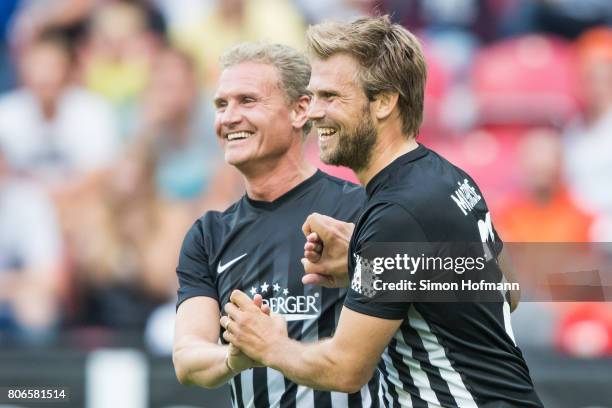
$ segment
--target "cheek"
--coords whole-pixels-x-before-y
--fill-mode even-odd
[[[220,135],[221,131],[221,123],[220,116],[218,113],[215,117],[214,123],[214,127],[215,133],[219,139],[222,136]]]
[[[352,110],[345,106],[339,106],[338,104],[334,104],[329,106],[328,112],[328,116],[331,121],[338,126],[344,128],[350,127],[350,123],[354,120],[359,118],[356,112],[352,112]]]

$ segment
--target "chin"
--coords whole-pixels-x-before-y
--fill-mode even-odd
[[[337,165],[337,154],[334,148],[328,148],[326,149],[321,149],[320,152],[319,157],[321,161],[322,162],[326,164],[333,165]]]
[[[228,156],[226,153],[225,159],[226,163],[235,167],[239,169],[244,167],[248,165],[254,161],[253,157],[241,155],[229,154]]]
[[[234,154],[225,154],[225,162],[230,165],[235,166],[239,165],[247,161],[247,160],[238,156]]]

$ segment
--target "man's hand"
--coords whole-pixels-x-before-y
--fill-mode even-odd
[[[228,350],[227,359],[227,364],[230,369],[236,374],[245,370],[255,367],[259,367],[264,366],[254,360],[245,355],[242,351],[232,344],[230,343]]]
[[[280,343],[289,339],[285,320],[281,317],[267,314],[245,294],[238,290],[234,290],[230,298],[231,303],[227,303],[224,308],[227,315],[220,319],[221,326],[225,328],[223,338],[239,349],[252,360],[265,365]]]
[[[326,287],[345,287],[349,285],[348,268],[348,247],[355,225],[337,220],[329,216],[313,213],[306,220],[302,227],[303,232],[306,237],[307,241],[304,247],[304,257],[302,261],[306,275],[302,279],[303,284],[314,284]]]
[[[242,351],[232,344],[230,343],[227,356],[227,365],[233,372],[237,373],[255,367],[261,367],[262,365],[245,355]],[[270,309],[268,305],[263,304],[263,299],[261,295],[257,294],[252,301],[264,314],[270,315]]]

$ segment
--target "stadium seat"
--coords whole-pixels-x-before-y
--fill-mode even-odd
[[[571,46],[563,40],[539,35],[531,35],[519,38],[507,40],[482,49],[476,57],[472,71],[471,80],[478,111],[478,123],[483,124],[530,124],[534,125],[563,124],[576,112],[578,106],[575,94],[574,78],[575,78]]]

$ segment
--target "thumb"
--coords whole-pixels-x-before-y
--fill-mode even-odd
[[[302,263],[304,268],[304,272],[307,274],[324,274],[325,272],[325,267],[319,263],[315,263],[310,260],[307,258],[303,258],[302,257],[301,262]]]
[[[316,285],[326,287],[332,287],[333,283],[333,279],[331,277],[319,274],[308,274],[302,277],[302,283],[305,285]]]

